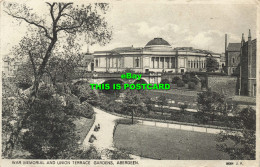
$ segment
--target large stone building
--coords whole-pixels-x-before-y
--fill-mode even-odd
[[[167,72],[180,73],[194,71],[206,71],[206,61],[207,57],[212,56],[220,63],[220,54],[211,52],[206,50],[194,49],[191,47],[183,47],[173,48],[168,42],[161,38],[155,38],[148,42],[145,47],[126,47],[116,48],[112,50],[108,51],[98,51],[94,52],[94,71],[101,72],[118,72],[130,69],[136,72],[144,73],[149,72]]]
[[[257,41],[256,39],[252,40],[251,39],[251,34],[249,29],[248,41],[246,42],[245,42],[243,34],[242,37],[241,46],[240,65],[239,87],[239,91],[240,95],[251,96],[256,96],[256,68],[257,70],[256,63],[256,49]]]

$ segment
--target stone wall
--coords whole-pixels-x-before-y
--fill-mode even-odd
[[[236,94],[237,82],[237,77],[231,76],[217,76],[209,75],[208,78],[208,88],[209,88],[213,91],[220,93],[223,93],[228,95],[229,96],[234,96]]]

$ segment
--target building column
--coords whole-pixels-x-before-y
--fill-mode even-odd
[[[173,57],[169,57],[169,67],[171,70],[172,66],[172,62],[171,64],[172,58]]]
[[[155,58],[157,59],[158,58],[157,64],[157,68],[160,68],[159,64],[160,66],[160,57]]]
[[[163,69],[165,69],[165,57],[163,57]]]

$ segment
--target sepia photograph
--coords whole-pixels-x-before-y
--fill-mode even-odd
[[[117,1],[77,0],[52,1],[34,0],[1,0],[0,4],[1,86],[1,167],[26,166],[32,167],[59,166],[197,166],[211,167],[244,166],[259,167],[259,83],[259,56],[257,39],[259,35],[259,0],[219,1],[188,0],[132,1],[121,0]]]

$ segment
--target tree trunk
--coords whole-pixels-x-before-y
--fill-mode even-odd
[[[45,68],[49,59],[51,55],[52,49],[53,49],[55,44],[57,40],[57,33],[55,38],[55,35],[50,44],[51,45],[49,45],[46,53],[42,63],[40,67],[36,78],[34,82],[34,91],[32,95],[33,97],[37,97],[38,93],[39,85],[44,73]]]

